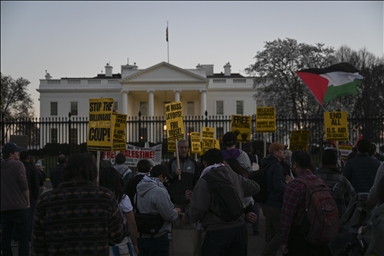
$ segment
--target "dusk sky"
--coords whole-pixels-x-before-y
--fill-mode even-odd
[[[46,69],[55,80],[64,77],[93,77],[102,72],[107,61],[113,68],[113,73],[121,73],[121,65],[136,63],[140,70],[167,60],[167,44],[165,34],[168,20],[169,24],[169,55],[170,63],[181,68],[193,69],[199,64],[214,64],[214,73],[222,72],[225,64],[230,61],[232,72],[245,74],[243,70],[254,62],[254,57],[258,51],[262,51],[266,41],[272,41],[276,39],[292,38],[301,43],[313,44],[323,43],[336,49],[345,44],[355,50],[365,48],[377,56],[383,57],[384,6],[383,1],[299,2],[264,2],[260,1],[248,2],[104,2],[44,2],[1,1],[1,71],[3,75],[10,75],[15,79],[22,77],[31,81],[28,91],[34,101],[35,115],[39,117],[39,94],[36,90],[39,86],[39,79],[44,79]]]

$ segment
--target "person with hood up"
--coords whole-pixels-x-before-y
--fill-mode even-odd
[[[168,256],[170,243],[168,235],[171,231],[171,221],[177,219],[180,213],[180,209],[174,207],[167,190],[163,184],[167,180],[169,172],[164,165],[155,165],[150,172],[150,176],[144,176],[137,186],[137,192],[134,199],[134,206],[138,212],[145,214],[151,214],[155,215],[160,214],[164,221],[163,225],[156,234],[152,235],[150,234],[138,233],[138,248],[140,252],[140,255],[151,255]],[[139,225],[138,228],[140,230]]]

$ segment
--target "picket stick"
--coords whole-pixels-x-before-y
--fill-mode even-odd
[[[176,151],[177,167],[177,169],[180,169],[180,163],[179,157],[178,146],[178,140],[176,139],[175,143]],[[180,174],[178,175],[178,179],[181,180],[181,170],[180,170]]]
[[[264,159],[266,156],[266,133],[263,133],[264,148]]]
[[[97,151],[97,156],[96,160],[97,168],[97,177],[96,181],[97,185],[99,184],[99,180],[100,166],[100,151]]]

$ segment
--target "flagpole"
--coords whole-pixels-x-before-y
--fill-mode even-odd
[[[166,34],[167,38],[166,37],[167,41],[167,54],[168,64],[169,62],[169,45],[168,30],[168,20],[167,22],[167,36]]]

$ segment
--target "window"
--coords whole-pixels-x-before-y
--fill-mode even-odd
[[[70,133],[71,136],[70,140],[71,144],[77,144],[77,128],[71,128]]]
[[[77,116],[78,114],[78,102],[70,102],[70,112],[72,116]]]
[[[147,127],[141,127],[140,130],[140,140],[146,142],[147,142],[148,138],[147,133]]]
[[[187,104],[187,115],[194,115],[194,102],[188,101]]]
[[[243,101],[236,101],[236,114],[241,115],[243,114]]]
[[[113,112],[118,112],[118,101],[114,101],[113,108]]]
[[[224,105],[223,101],[216,101],[216,115],[223,115],[224,113],[223,107]]]
[[[58,137],[57,128],[51,128],[50,141],[52,143],[58,143]]]
[[[58,114],[58,103],[56,102],[50,102],[50,110],[51,116],[57,116]]]
[[[147,102],[140,102],[140,111],[142,116],[146,116],[147,114]]]

